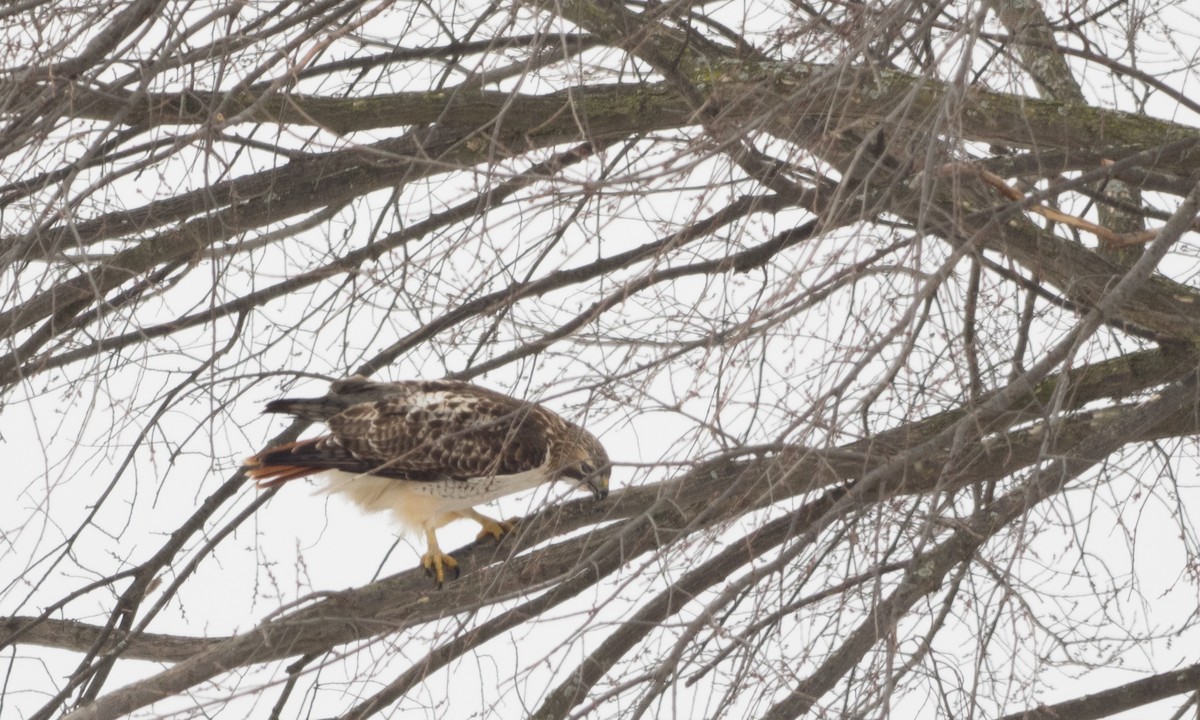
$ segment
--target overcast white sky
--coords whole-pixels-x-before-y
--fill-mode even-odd
[[[529,253],[572,210],[540,185],[480,220],[414,243],[406,255],[366,265],[350,287],[340,276],[254,314],[238,340],[210,367],[209,356],[230,341],[230,321],[34,377],[3,399],[0,466],[9,469],[0,488],[0,614],[31,615],[80,586],[144,561],[239,464],[285,426],[284,418],[259,415],[263,403],[282,395],[313,396],[326,388],[315,376],[291,382],[291,374],[338,377],[478,288],[549,267],[570,267],[649,242],[735,198],[748,184],[708,190],[737,172],[706,155],[686,171],[638,185],[632,173],[612,182],[612,194],[593,198],[544,262]],[[616,369],[667,356],[675,341],[696,338],[772,304],[768,293],[816,285],[888,241],[887,229],[853,228],[756,274],[687,280],[630,298],[601,331],[587,330],[551,351],[475,379],[484,386],[543,402],[600,435],[615,462],[613,488],[671,478],[682,464],[737,443],[826,442],[820,422],[784,431],[811,399],[851,373],[852,350],[899,322],[926,276],[914,272],[867,279],[809,313],[790,318],[772,340],[699,356],[615,384],[611,395],[589,389]],[[1047,666],[1041,698],[1048,703],[1137,677],[1136,671],[1196,662],[1197,633],[1172,634],[1197,611],[1196,585],[1176,519],[1200,504],[1194,444],[1170,444],[1157,459],[1110,466],[1111,482],[1083,488],[1031,516],[1027,544],[1006,570],[1042,588],[1047,607],[1029,609],[1043,623],[1094,621],[1096,638],[1161,628],[1163,637],[1137,654],[1092,658],[1100,669],[1081,682]],[[191,636],[242,633],[283,607],[412,568],[423,549],[420,539],[400,537],[387,516],[363,516],[345,500],[320,495],[318,482],[289,485],[208,556],[150,629]],[[614,579],[440,671],[398,705],[395,717],[512,718],[528,713],[646,594],[722,544],[717,533],[634,562]],[[331,249],[364,244],[378,216],[392,231],[449,205],[512,169],[504,164],[409,183],[395,200],[381,191],[288,242],[244,256],[204,260],[205,268],[108,326],[113,335],[205,307],[320,264]],[[372,641],[367,650],[327,659],[313,696],[294,701],[285,717],[320,717],[341,711],[460,630],[464,618],[450,619]],[[523,329],[556,326],[596,300],[573,289],[526,302],[476,358],[478,333],[422,345],[383,373],[383,378],[440,377],[512,348]],[[80,216],[172,196],[220,177],[262,169],[266,156],[217,143],[201,144],[150,172],[131,174],[83,203]],[[26,717],[74,670],[78,655],[23,645],[5,651],[6,717]],[[265,717],[278,693],[260,693],[263,680],[283,681],[285,660],[155,706],[156,714],[199,707],[221,717]],[[1176,62],[1175,87],[1195,86],[1179,58],[1196,58],[1194,6],[1146,28],[1145,68]],[[754,218],[695,248],[697,258],[720,254],[724,245],[759,241],[806,218],[792,212]],[[961,392],[940,357],[913,360],[896,378],[903,388],[933,378],[932,404],[955,405]],[[721,691],[715,681],[680,690],[661,705],[664,714],[706,716]],[[1086,93],[1101,105],[1134,109],[1136,99],[1092,66],[1078,63]],[[422,5],[376,21],[363,34],[409,47],[436,26],[423,15],[404,36],[388,35]],[[71,602],[60,617],[103,623],[114,596],[104,588]],[[825,622],[802,616],[785,620],[779,645],[828,642]],[[510,497],[486,511],[512,518],[570,491],[565,485]],[[246,485],[180,557],[185,562],[258,493]],[[649,143],[637,169],[649,179],[685,154],[681,143]],[[772,27],[771,2],[724,5],[731,26]],[[1084,577],[1135,577],[1145,602],[1111,595]],[[117,664],[109,689],[156,672],[162,666],[131,661]],[[933,269],[947,251],[934,240],[904,256],[914,268]],[[1155,95],[1145,106],[1148,113],[1195,126],[1200,120]],[[609,157],[602,156],[568,172],[561,191],[575,192]],[[865,395],[895,350],[863,369],[847,396]],[[378,93],[420,88],[425,78],[420,69],[379,82]],[[477,527],[460,522],[438,533],[444,549],[471,541]],[[1195,278],[1194,242],[1172,258],[1168,273]],[[5,303],[34,291],[34,283],[3,276]],[[548,73],[523,82],[522,91],[583,80]],[[1039,319],[1038,339],[1049,344],[1064,330],[1058,316]],[[900,417],[913,408],[889,391],[876,404]],[[1178,484],[1175,506],[1143,489],[1161,482]],[[448,25],[469,23],[473,4],[444,8]],[[0,215],[6,235],[17,232],[31,210]],[[299,147],[314,141],[289,129],[271,141]],[[366,132],[350,139],[316,134],[316,145],[373,140]],[[924,698],[900,697],[895,709],[923,707]],[[1003,640],[1029,631],[1016,625],[996,630]],[[30,42],[17,28],[8,27],[7,42]],[[787,511],[786,505],[747,519],[746,523]],[[1171,211],[1171,200],[1149,196],[1146,201]],[[1088,351],[1116,355],[1099,339]],[[429,301],[424,307],[404,307],[410,296]],[[939,321],[956,330],[952,309]],[[968,678],[977,668],[946,669]],[[671,628],[654,642],[669,646]],[[500,611],[489,607],[472,625]]]

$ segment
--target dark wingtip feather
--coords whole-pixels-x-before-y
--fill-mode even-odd
[[[321,398],[286,398],[270,401],[264,406],[263,414],[284,413],[311,420],[323,420],[345,409],[345,403],[339,399],[326,396]]]
[[[262,411],[265,414],[276,413],[289,413],[292,401],[285,399],[279,399],[268,402],[265,406]]]

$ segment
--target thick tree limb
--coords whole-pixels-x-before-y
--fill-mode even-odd
[[[1200,686],[1200,664],[1155,675],[1078,698],[1007,715],[999,720],[1093,720],[1118,714],[1168,698],[1189,693],[1195,693]]]

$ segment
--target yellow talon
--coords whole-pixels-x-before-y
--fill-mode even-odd
[[[481,531],[477,534],[476,541],[480,541],[490,537],[498,542],[503,536],[509,533],[515,528],[515,524],[507,521],[489,521],[485,523],[481,523],[482,527]]]
[[[426,527],[427,551],[422,557],[422,566],[427,574],[434,579],[439,589],[444,585],[446,568],[454,571],[453,579],[457,579],[460,574],[458,563],[453,557],[441,551],[436,539],[434,529]]]
[[[510,521],[496,520],[482,514],[472,509],[470,509],[461,513],[461,516],[467,519],[471,519],[479,523],[482,529],[477,535],[476,542],[481,541],[488,537],[492,538],[497,542],[505,535],[511,532],[515,527],[515,523]]]
[[[453,557],[438,550],[425,553],[422,557],[422,565],[427,575],[433,578],[440,589],[444,585],[445,579],[445,569],[453,570],[453,579],[458,579],[460,572],[458,563]]]
[[[440,589],[446,581],[447,570],[453,571],[452,579],[457,579],[460,575],[459,563],[453,557],[440,550],[433,527],[425,527],[428,551],[422,555],[421,563],[427,575],[433,578]],[[516,527],[515,522],[492,519],[471,509],[454,513],[457,517],[474,520],[480,524],[482,528],[475,539],[477,543],[491,536],[497,542]]]

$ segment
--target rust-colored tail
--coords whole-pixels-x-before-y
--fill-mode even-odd
[[[320,438],[304,440],[270,448],[242,461],[247,476],[255,480],[258,488],[263,489],[277,486],[291,480],[318,473],[327,468],[306,466],[294,464],[299,456],[306,455],[305,450],[314,445]]]
[[[255,479],[260,488],[272,487],[294,479],[329,470],[343,470],[360,473],[369,471],[370,467],[350,453],[333,436],[324,436],[299,441],[266,449],[243,462],[248,476]]]

